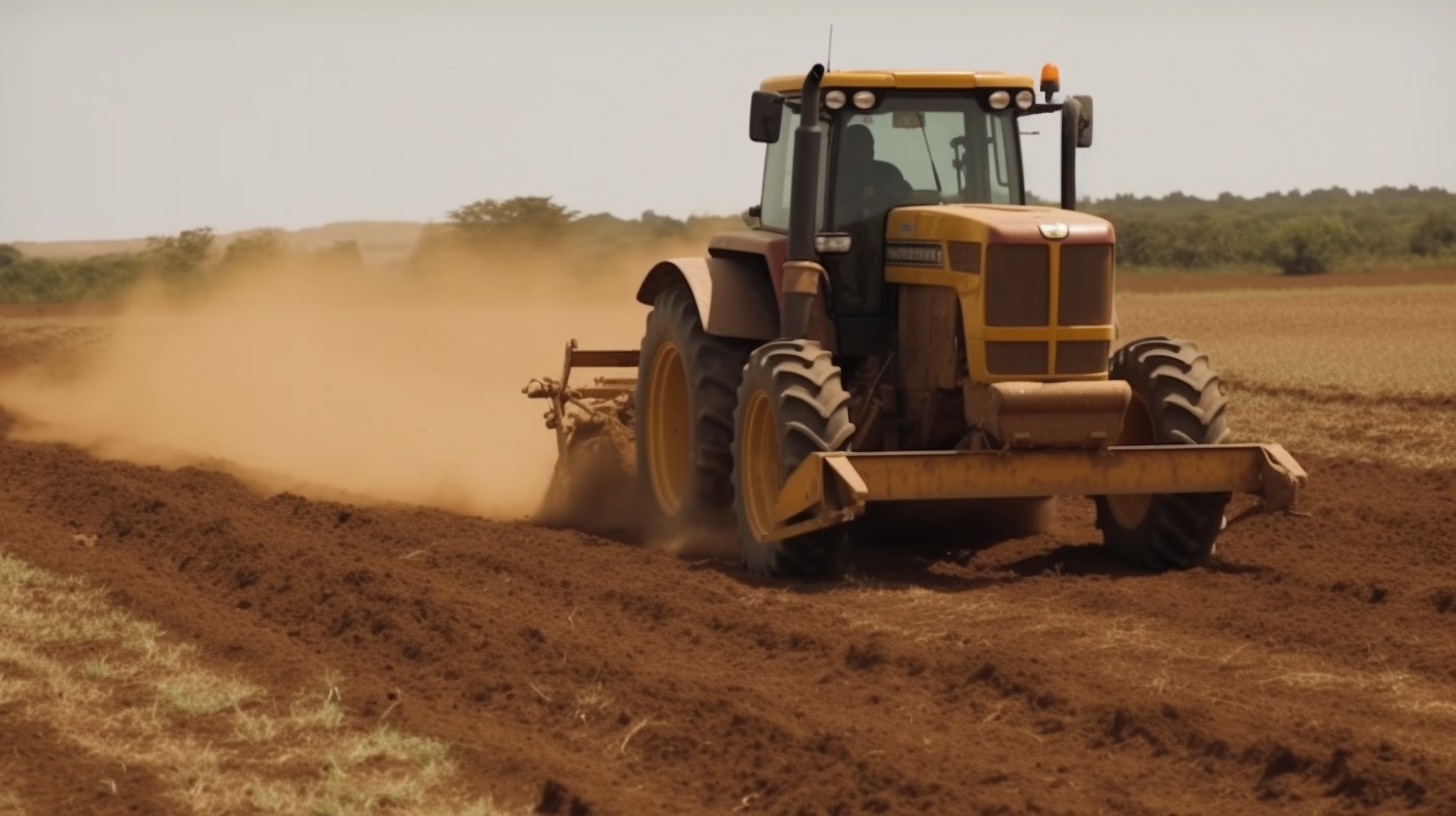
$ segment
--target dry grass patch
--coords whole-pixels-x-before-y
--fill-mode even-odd
[[[1335,387],[1367,394],[1456,395],[1456,284],[1395,287],[1346,287],[1221,291],[1166,294],[1119,294],[1118,307],[1124,339],[1156,334],[1175,334],[1195,340],[1210,354],[1216,367],[1250,380],[1279,385]]]
[[[73,373],[78,363],[101,350],[110,339],[112,330],[104,320],[93,318],[68,318],[50,317],[36,318],[0,316],[0,374],[23,368],[35,368],[46,376],[58,377]]]
[[[1456,467],[1456,285],[1427,285],[1396,287],[1342,287],[1119,295],[1124,339],[1157,334],[1181,335],[1198,342],[1231,387],[1230,424],[1241,441],[1277,441],[1296,453],[1390,461],[1409,467]]]
[[[0,704],[16,704],[24,718],[46,723],[59,734],[99,758],[150,770],[169,787],[174,798],[198,813],[365,814],[395,809],[417,814],[500,814],[488,799],[471,799],[454,779],[456,769],[446,743],[401,733],[383,724],[371,730],[345,726],[339,679],[326,677],[320,688],[280,700],[270,691],[203,667],[190,644],[173,644],[161,630],[110,605],[103,593],[77,578],[51,575],[0,552]]]
[[[1456,398],[1444,407],[1418,401],[1372,397],[1349,399],[1338,396],[1331,398],[1318,391],[1273,388],[1232,377],[1229,419],[1236,441],[1276,441],[1295,453],[1332,457],[1345,457],[1367,462],[1386,461],[1412,468],[1456,468]]]

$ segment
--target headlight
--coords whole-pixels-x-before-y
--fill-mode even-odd
[[[1026,110],[1030,108],[1034,102],[1034,94],[1030,89],[1025,89],[1018,92],[1016,96],[1016,104],[1019,109]]]
[[[822,254],[840,254],[849,252],[852,246],[851,235],[838,233],[817,234],[814,240],[815,252]]]
[[[824,97],[824,103],[826,107],[833,110],[837,110],[843,107],[847,100],[843,90],[829,90]]]
[[[1060,222],[1044,222],[1038,224],[1039,230],[1043,237],[1049,240],[1058,240],[1065,239],[1069,234],[1069,227],[1066,223]]]
[[[1010,94],[1004,90],[999,90],[990,94],[989,99],[990,106],[997,111],[1005,108],[1011,103]]]
[[[874,106],[876,99],[874,92],[863,90],[855,93],[853,97],[853,102],[856,107],[862,110],[868,109]]]

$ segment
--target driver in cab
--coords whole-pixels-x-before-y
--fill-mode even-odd
[[[870,217],[875,214],[874,205],[887,202],[891,197],[911,192],[912,188],[895,164],[875,159],[875,146],[873,133],[863,123],[846,127],[841,137],[839,168],[837,183],[840,212],[853,215],[852,220]]]

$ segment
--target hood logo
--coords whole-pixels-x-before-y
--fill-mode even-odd
[[[942,246],[936,242],[888,241],[885,246],[884,258],[886,265],[938,268],[942,268],[944,263]]]
[[[1049,240],[1058,240],[1066,238],[1069,233],[1069,227],[1066,223],[1058,222],[1038,223],[1039,230],[1042,236]]]

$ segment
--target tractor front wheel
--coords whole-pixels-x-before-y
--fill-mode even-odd
[[[1162,337],[1150,337],[1129,342],[1111,357],[1109,377],[1128,381],[1133,393],[1117,445],[1194,444],[1221,444],[1230,436],[1225,417],[1227,400],[1217,373],[1211,368],[1207,356],[1191,341]],[[1194,567],[1210,555],[1223,525],[1230,492],[1096,496],[1097,525],[1103,532],[1104,542],[1114,556],[1133,565],[1156,572]]]
[[[820,577],[836,571],[847,539],[847,530],[840,526],[774,542],[762,540],[775,526],[773,509],[784,480],[812,453],[844,450],[855,430],[848,412],[849,395],[842,386],[841,373],[830,353],[811,340],[775,340],[754,350],[745,368],[738,395],[733,446],[733,483],[740,544],[745,567],[756,575]]]

